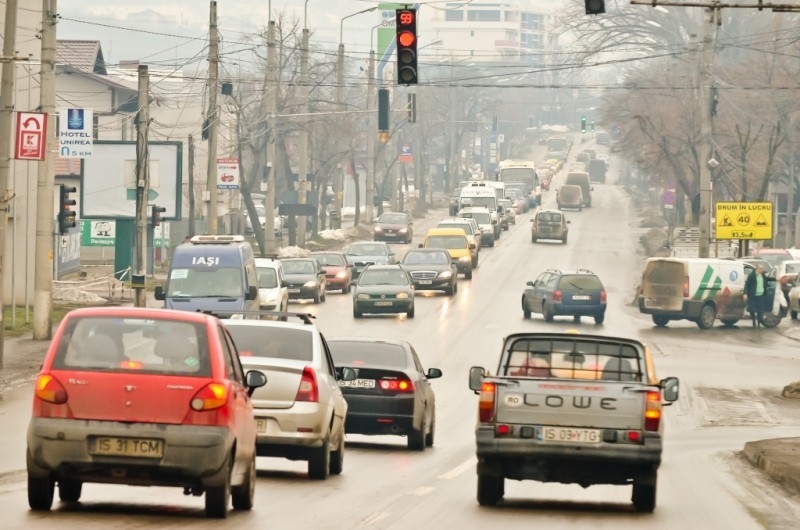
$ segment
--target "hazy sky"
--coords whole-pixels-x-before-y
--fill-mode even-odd
[[[149,64],[161,63],[168,64],[182,63],[203,48],[207,34],[210,4],[209,0],[59,0],[58,11],[61,17],[58,27],[58,39],[100,39],[107,63],[117,63],[121,60],[136,59]],[[255,33],[267,25],[270,2],[247,0],[218,0],[217,5],[219,25],[224,47],[229,50],[243,41],[246,35]],[[308,0],[308,28],[312,31],[312,45],[335,48],[339,41],[340,22],[343,17],[377,5],[379,2],[356,0]],[[344,22],[343,42],[348,50],[365,52],[369,50],[370,28],[380,22],[379,11],[354,16]],[[282,12],[289,19],[296,19],[303,23],[305,2],[301,0],[273,0],[271,4],[273,19],[277,19]]]

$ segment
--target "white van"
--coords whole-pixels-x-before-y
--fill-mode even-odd
[[[461,189],[460,204],[460,208],[477,207],[481,207],[489,210],[492,220],[492,224],[496,224],[499,227],[500,220],[498,210],[497,195],[495,187],[491,181],[475,181]],[[498,228],[495,232],[500,232]],[[495,238],[500,237],[497,234]]]
[[[741,261],[709,258],[649,258],[645,263],[638,300],[640,312],[651,315],[656,326],[663,327],[671,320],[686,319],[695,322],[701,330],[711,328],[718,318],[724,325],[732,325],[745,317],[744,286],[747,272],[744,268],[751,266]]]

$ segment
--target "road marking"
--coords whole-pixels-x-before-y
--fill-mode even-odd
[[[762,417],[765,419],[767,423],[774,424],[779,423],[775,419],[771,417],[763,403],[758,402],[754,402],[755,407]]]
[[[370,526],[383,520],[389,517],[391,513],[385,512],[376,512],[367,517],[361,520],[364,526]]]
[[[419,496],[423,496],[435,490],[435,488],[430,486],[421,486],[414,489],[409,492],[410,495]]]
[[[458,476],[476,464],[476,460],[473,456],[471,458],[446,473],[443,474],[438,477],[439,479],[446,480],[452,479]]]

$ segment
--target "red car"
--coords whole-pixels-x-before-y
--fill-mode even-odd
[[[352,280],[352,271],[353,265],[347,261],[346,257],[342,252],[328,251],[321,251],[319,252],[312,252],[310,256],[318,261],[325,273],[327,284],[327,290],[340,290],[344,293],[349,293]]]
[[[74,310],[63,319],[52,341],[35,384],[32,415],[27,434],[28,503],[32,510],[43,511],[51,509],[56,483],[62,502],[77,502],[81,496],[83,483],[97,483],[181,487],[186,495],[205,495],[205,511],[209,517],[225,518],[231,496],[234,509],[247,510],[253,507],[256,475],[256,430],[250,394],[258,387],[266,385],[266,376],[257,370],[244,374],[231,336],[215,317],[199,313],[158,309],[115,307],[99,307]]]

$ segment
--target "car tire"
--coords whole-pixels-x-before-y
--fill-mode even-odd
[[[223,466],[227,469],[222,485],[206,488],[205,493],[205,512],[207,517],[220,519],[227,517],[228,507],[228,501],[231,496],[231,474],[232,468],[230,455]]]
[[[407,445],[409,450],[416,451],[424,451],[426,446],[425,442],[426,430],[425,412],[423,412],[423,416],[420,428],[419,430],[412,429],[407,436]]]
[[[316,291],[313,297],[313,303],[315,304],[319,304],[321,301],[321,296],[319,291]]]
[[[58,485],[59,495],[59,499],[63,502],[69,502],[73,503],[79,501],[82,493],[82,487],[83,483],[81,481],[67,480],[60,480]]]
[[[603,324],[605,318],[605,314],[604,313],[600,313],[594,316],[594,320],[596,325],[600,325]]]
[[[429,431],[425,437],[425,447],[433,447],[435,439],[435,406],[432,413],[432,417],[431,424]]]
[[[652,317],[653,323],[658,327],[665,327],[669,324],[670,319],[662,315],[658,315],[654,314]]]
[[[337,450],[331,453],[329,471],[330,475],[340,475],[343,470],[345,447],[345,441],[344,432],[342,432]]]
[[[414,318],[415,313],[415,309],[413,305],[411,307],[406,313],[407,318],[412,319],[410,318]]]
[[[504,491],[504,478],[500,476],[490,475],[484,475],[478,474],[477,499],[480,506],[495,506],[503,497]]]
[[[705,304],[701,309],[696,322],[699,328],[704,330],[712,328],[716,319],[716,311],[715,307],[711,304]]]
[[[773,328],[777,326],[780,322],[782,320],[782,316],[771,314],[773,313],[764,313],[760,321],[761,325],[767,328]]]
[[[537,237],[536,237],[532,235],[531,238],[531,242],[535,244],[538,240]]]
[[[566,235],[562,238],[562,244],[567,244],[568,238]]]
[[[579,323],[581,322],[581,318],[580,315],[573,315],[573,322],[575,323]]]
[[[31,510],[36,511],[47,511],[51,509],[54,496],[55,483],[50,477],[36,478],[28,475],[27,484],[27,489],[28,503]]]
[[[531,311],[528,307],[525,301],[524,296],[522,300],[522,305],[523,315],[524,319],[530,319],[531,317]]]
[[[634,479],[632,490],[632,495],[631,499],[637,512],[651,513],[655,510],[656,504],[656,473],[655,472],[643,478]]]
[[[350,281],[349,283],[348,281],[342,289],[343,294],[347,294],[350,293],[351,289]]]
[[[578,207],[578,211],[581,212],[583,208],[582,204],[581,206]]]
[[[358,319],[362,317],[362,313],[354,307],[353,312],[353,314],[354,318]]]
[[[254,505],[255,487],[257,479],[256,474],[256,456],[254,453],[246,475],[241,485],[232,488],[231,495],[233,508],[236,510],[248,511],[252,509]]]
[[[323,440],[322,444],[320,447],[312,449],[311,454],[307,465],[309,478],[313,480],[325,480],[329,477],[331,456],[329,441],[329,437],[327,435]]]
[[[452,283],[445,291],[445,292],[448,296],[452,296],[456,294],[457,288],[455,283]]]
[[[465,272],[465,279],[472,279],[472,277],[473,273],[471,268]]]
[[[542,308],[542,313],[543,317],[546,322],[553,322],[554,318],[554,316],[552,310],[548,308],[547,303],[543,301]]]

